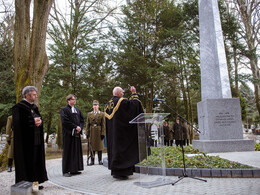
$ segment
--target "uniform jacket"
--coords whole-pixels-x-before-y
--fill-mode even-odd
[[[105,136],[105,116],[104,112],[97,111],[99,112],[95,113],[92,111],[93,112],[89,112],[88,115],[86,122],[86,130],[87,136],[89,136],[91,146],[93,151],[102,151],[104,146],[103,145],[103,140],[101,139],[101,135],[104,136]]]
[[[12,116],[9,116],[7,120],[6,128],[7,140],[8,141],[10,141],[10,145],[8,149],[8,157],[9,159],[13,159],[13,146],[14,148],[13,143],[13,131],[12,127],[13,129],[12,124]]]

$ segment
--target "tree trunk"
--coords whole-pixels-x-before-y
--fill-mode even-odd
[[[259,19],[258,12],[259,2],[255,0],[251,0],[250,2],[246,2],[243,0],[237,0],[236,2],[239,8],[239,13],[245,28],[245,40],[247,44],[248,48],[248,52],[247,57],[249,58],[250,62],[250,66],[252,73],[253,79],[253,83],[255,91],[254,93],[255,95],[256,106],[258,111],[259,116],[260,114],[260,70],[258,66],[257,51],[257,39],[259,28]]]
[[[14,39],[14,58],[15,72],[16,94],[16,100],[17,102],[21,100],[22,96],[21,92],[24,87],[28,85],[32,85],[38,88],[38,96],[40,96],[41,87],[42,85],[43,79],[48,69],[49,65],[48,58],[46,54],[46,49],[45,47],[48,18],[52,4],[55,0],[34,0],[34,6],[33,17],[32,30],[30,27],[30,8],[31,0],[15,0],[15,10],[16,14],[15,18]]]
[[[183,101],[185,109],[186,116],[185,117],[186,120],[189,121],[189,113],[188,104],[186,90],[184,82],[185,82],[183,70],[181,70],[181,80],[180,78],[182,92],[183,94]],[[182,122],[184,122],[183,120]]]
[[[192,103],[190,91],[190,81],[188,79],[187,70],[185,66],[184,68],[184,73],[187,84],[187,89],[186,87],[187,93],[188,106],[189,112],[189,117],[187,118],[189,123],[190,123],[192,126],[194,121],[193,116],[193,112]],[[191,131],[190,138],[190,144],[192,144],[193,136],[193,127],[190,127]]]
[[[58,145],[59,149],[62,149],[63,145],[62,138],[62,126],[60,117],[59,116],[57,123],[58,128],[57,129],[56,144]]]

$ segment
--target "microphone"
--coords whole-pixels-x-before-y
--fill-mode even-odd
[[[154,101],[158,101],[165,102],[165,100],[163,99],[159,99],[156,97],[152,100]]]

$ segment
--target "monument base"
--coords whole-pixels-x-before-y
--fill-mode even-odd
[[[253,151],[255,150],[254,145],[254,140],[240,139],[233,139],[231,140],[193,140],[192,144],[193,148],[197,149],[201,152],[213,153],[224,152],[230,152],[249,151]]]

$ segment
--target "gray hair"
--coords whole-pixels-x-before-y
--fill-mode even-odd
[[[123,90],[122,88],[117,86],[117,88],[116,86],[113,90],[113,96],[117,96],[120,91],[124,91]]]
[[[22,93],[23,97],[26,98],[26,94],[30,94],[33,90],[34,91],[38,92],[37,88],[33,86],[27,86],[23,88]]]

